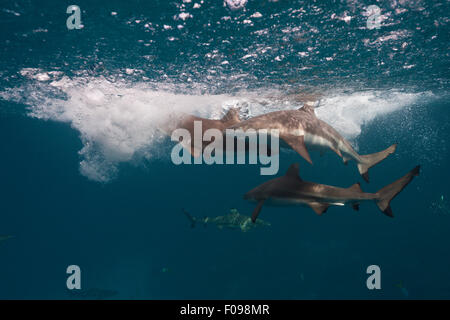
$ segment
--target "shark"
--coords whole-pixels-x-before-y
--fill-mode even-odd
[[[171,135],[174,130],[179,129],[184,129],[188,130],[192,139],[187,141],[182,140],[180,143],[192,156],[196,158],[200,156],[205,148],[210,142],[203,141],[201,146],[196,145],[193,140],[196,135],[195,133],[194,126],[195,122],[201,122],[202,128],[201,137],[209,129],[215,129],[223,131],[227,128],[240,122],[241,120],[239,114],[240,108],[230,108],[226,114],[220,119],[208,119],[189,114],[182,113],[176,116],[176,118],[170,125],[166,125],[163,130],[166,134]]]
[[[286,110],[276,111],[253,117],[230,126],[229,129],[239,129],[246,131],[250,129],[259,130],[263,129],[270,130],[277,129],[279,132],[279,138],[299,154],[308,162],[313,164],[308,149],[318,149],[322,153],[328,150],[332,150],[343,159],[345,165],[351,160],[355,161],[360,174],[366,182],[369,182],[369,169],[383,160],[396,151],[397,144],[394,144],[382,151],[376,153],[365,155],[358,154],[347,140],[343,137],[331,126],[317,117],[314,110],[314,106],[310,104],[306,104],[297,110]]]
[[[208,224],[214,224],[220,229],[226,228],[231,229],[239,229],[243,232],[247,232],[256,227],[265,226],[270,226],[271,224],[260,219],[256,223],[252,223],[251,217],[240,214],[237,209],[231,209],[229,213],[223,216],[209,217],[198,218],[190,215],[187,211],[183,209],[183,212],[187,217],[191,223],[191,228],[195,227],[197,223],[201,223],[205,226]]]
[[[316,183],[302,180],[299,174],[299,164],[295,163],[290,166],[285,175],[270,180],[256,187],[245,194],[244,199],[257,202],[257,205],[252,214],[252,221],[255,222],[264,204],[271,205],[303,205],[311,207],[317,215],[322,215],[331,206],[338,206],[351,205],[354,210],[359,210],[359,204],[364,201],[374,201],[380,210],[386,215],[390,217],[394,217],[390,204],[391,200],[395,197],[411,182],[414,177],[419,175],[420,170],[420,166],[417,166],[405,175],[397,180],[381,189],[375,193],[367,193],[362,191],[359,182],[347,188],[343,188]]]

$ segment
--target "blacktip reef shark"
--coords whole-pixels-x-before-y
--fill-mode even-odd
[[[204,142],[201,138],[208,129],[216,129],[222,131],[231,126],[240,122],[239,112],[239,108],[230,108],[221,120],[203,118],[188,114],[183,114],[177,115],[177,119],[173,121],[171,125],[166,126],[163,130],[166,134],[171,135],[174,130],[179,129],[185,129],[189,131],[191,140],[181,141],[181,145],[188,151],[190,152],[193,157],[199,157],[202,153],[203,149],[211,142]],[[196,136],[194,128],[194,124],[198,121],[201,122],[201,136],[199,141],[202,141],[202,145],[198,146],[193,142]]]
[[[277,178],[272,179],[258,186],[245,194],[244,199],[249,200],[256,201],[257,205],[252,215],[252,222],[256,221],[263,205],[305,205],[310,207],[314,210],[316,214],[320,215],[327,211],[329,206],[343,206],[350,203],[354,210],[359,210],[359,204],[363,201],[374,201],[382,212],[389,217],[393,217],[393,213],[390,205],[391,200],[403,190],[411,181],[414,177],[419,175],[420,166],[416,167],[404,176],[383,188],[375,193],[366,193],[362,191],[359,182],[348,188],[342,188],[315,183],[302,180],[299,175],[299,167],[298,163],[294,163],[289,168],[285,175]]]
[[[191,228],[195,227],[197,223],[201,223],[205,226],[208,224],[214,224],[220,229],[226,228],[231,229],[239,229],[243,232],[246,232],[256,227],[265,226],[270,226],[271,224],[267,222],[260,220],[256,221],[256,223],[252,223],[251,217],[240,214],[237,209],[231,209],[229,213],[223,216],[211,217],[207,217],[199,218],[191,216],[186,210],[182,209],[183,212],[187,217],[191,223]]]
[[[325,122],[316,117],[314,107],[310,104],[306,104],[298,110],[285,110],[272,112],[251,118],[231,126],[230,129],[241,129],[245,131],[252,129],[256,130],[265,129],[278,129],[280,138],[312,165],[312,161],[306,146],[323,151],[330,149],[340,156],[346,165],[350,159],[356,161],[359,172],[365,181],[369,182],[369,177],[368,170],[391,154],[395,152],[396,148],[396,143],[385,150],[380,152],[366,155],[359,155],[353,148],[349,142],[345,139],[333,128]]]

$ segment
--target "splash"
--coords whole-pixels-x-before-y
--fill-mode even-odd
[[[181,112],[217,119],[221,117],[232,107],[240,107],[242,117],[246,118],[277,110],[300,108],[303,103],[297,96],[287,95],[276,89],[262,89],[254,91],[242,91],[233,95],[219,94],[206,94],[191,87],[187,90],[180,85],[143,82],[112,81],[102,77],[81,77],[72,79],[65,76],[60,76],[37,69],[24,69],[20,73],[29,79],[29,83],[18,88],[10,89],[0,92],[0,98],[25,104],[28,108],[28,115],[34,118],[68,123],[79,132],[84,147],[79,151],[80,158],[80,173],[92,180],[102,182],[110,181],[117,175],[119,163],[132,162],[138,159],[151,159],[160,158],[162,147],[167,140],[160,128],[175,115]],[[330,124],[348,139],[356,139],[361,133],[361,127],[378,117],[411,105],[425,94],[419,93],[408,93],[393,90],[389,91],[333,92],[322,94],[320,105],[316,110],[317,116]],[[170,157],[168,152],[165,157]]]
[[[364,125],[368,124],[381,115],[388,114],[412,105],[416,103],[421,98],[426,97],[430,97],[432,93],[408,93],[394,90],[388,91],[364,91],[360,92],[335,94],[331,96],[324,98],[320,106],[316,111],[317,116],[332,126],[347,139],[352,140],[356,139],[361,133],[361,129]]]

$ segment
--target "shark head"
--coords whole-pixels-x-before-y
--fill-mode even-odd
[[[302,181],[298,174],[299,170],[299,163],[295,163],[290,166],[285,175],[272,179],[260,185],[249,191],[244,195],[244,199],[246,200],[260,202],[258,201],[266,200],[274,195],[274,191],[278,193],[277,190],[284,189],[284,186],[290,186],[293,182]]]
[[[255,201],[259,201],[265,199],[267,195],[263,184],[249,191],[245,194],[244,195],[244,200]]]

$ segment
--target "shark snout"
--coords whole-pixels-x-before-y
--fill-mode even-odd
[[[253,192],[248,192],[243,196],[244,200],[255,201],[257,200],[258,196],[258,195]]]
[[[243,196],[244,200],[247,200],[252,202],[256,202],[260,200],[261,196],[260,194],[256,193],[256,194],[253,192],[248,192]]]

